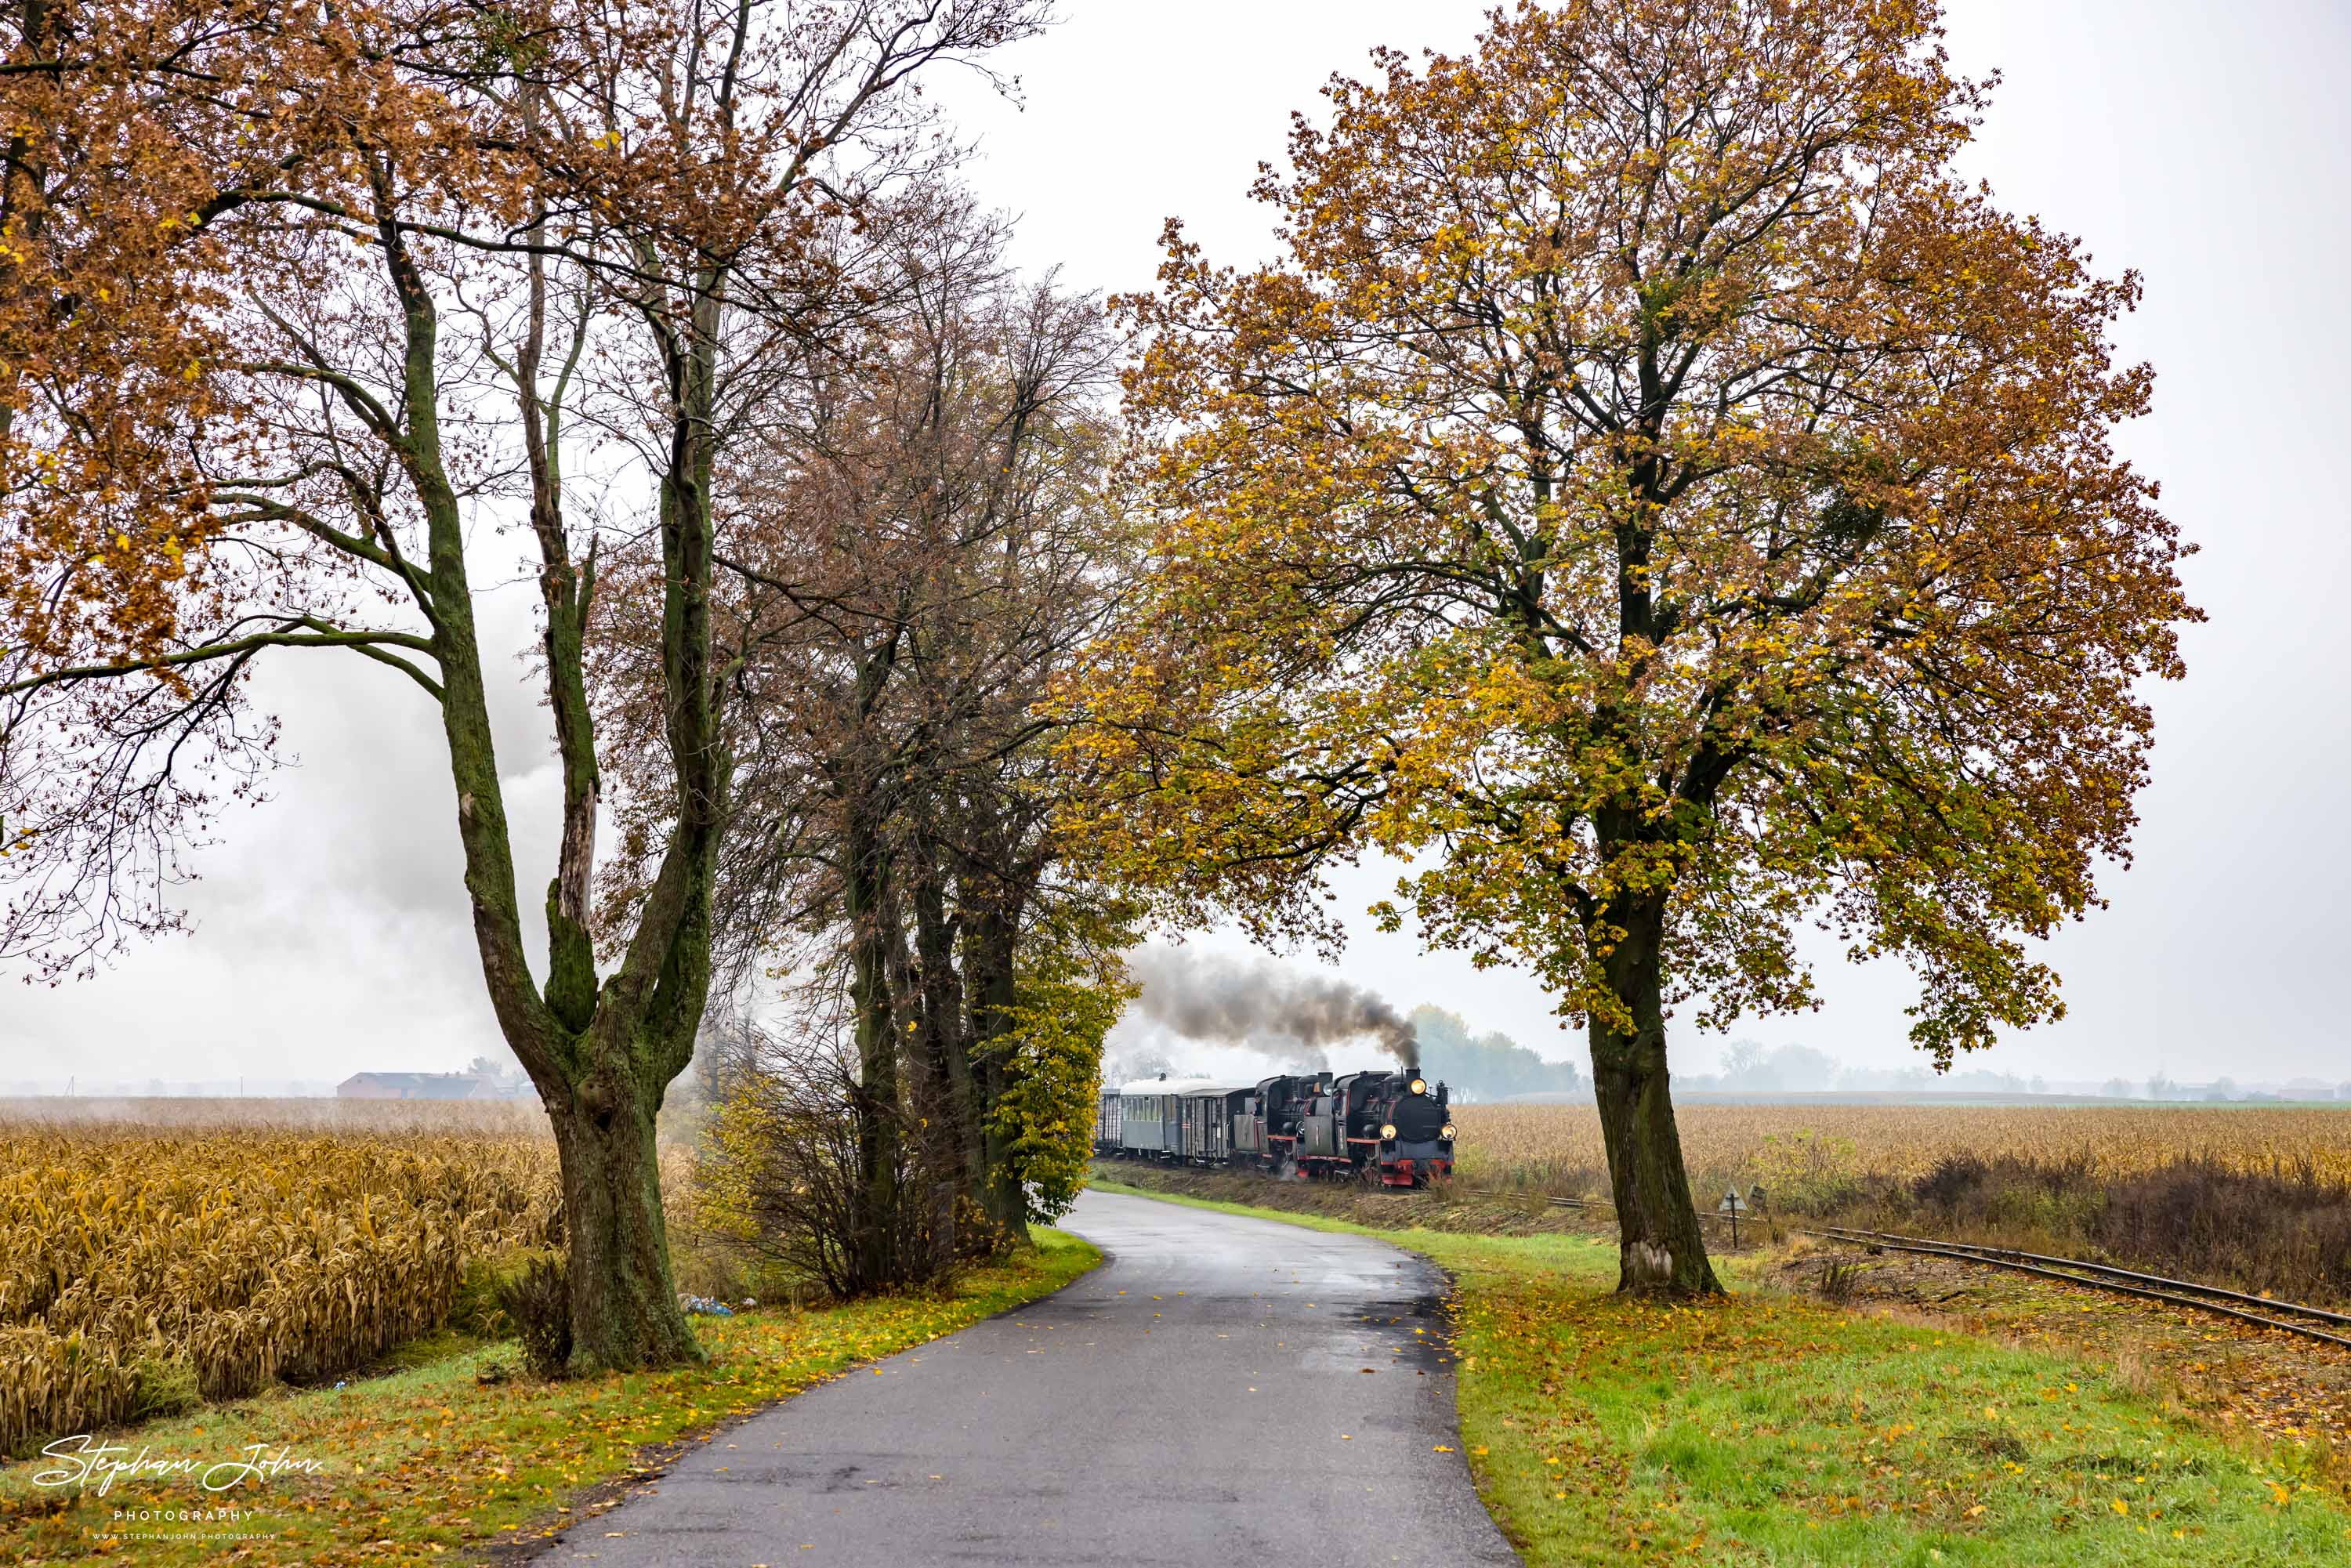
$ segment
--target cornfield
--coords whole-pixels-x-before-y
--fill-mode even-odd
[[[2145,1174],[2183,1158],[2198,1158],[2243,1173],[2310,1170],[2321,1181],[2351,1182],[2351,1110],[2196,1106],[1827,1105],[1696,1104],[1677,1108],[1677,1116],[1692,1181],[1703,1190],[1726,1183],[1778,1185],[1831,1178],[1916,1179],[1950,1155],[2010,1156],[2051,1165],[2079,1159],[2107,1179]],[[1463,1104],[1454,1113],[1459,1128],[1458,1176],[1466,1186],[1522,1188],[1566,1195],[1605,1190],[1605,1158],[1596,1111],[1587,1104]]]
[[[280,1378],[306,1381],[348,1369],[444,1321],[469,1257],[550,1241],[559,1229],[559,1188],[553,1142],[521,1131],[393,1130],[329,1134],[220,1123],[172,1127],[12,1119],[0,1125],[0,1452],[43,1436],[92,1428],[138,1416],[158,1375],[192,1380],[204,1398],[236,1398]]]
[[[536,1099],[449,1100],[319,1097],[0,1097],[0,1126],[205,1131],[247,1128],[321,1134],[419,1133],[505,1134],[544,1137],[549,1130],[545,1113]]]

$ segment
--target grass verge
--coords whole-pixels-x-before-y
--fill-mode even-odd
[[[30,1565],[119,1560],[144,1564],[413,1563],[452,1554],[459,1558],[566,1526],[606,1484],[641,1470],[658,1450],[875,1359],[940,1336],[1058,1289],[1099,1262],[1101,1254],[1073,1235],[1039,1228],[1037,1250],[967,1276],[950,1295],[890,1298],[810,1311],[771,1309],[693,1321],[711,1359],[701,1368],[559,1383],[477,1381],[520,1361],[513,1344],[482,1347],[340,1389],[285,1390],[97,1439],[124,1467],[143,1459],[183,1468],[112,1476],[93,1470],[83,1484],[40,1485],[39,1474],[77,1469],[76,1459],[34,1459],[0,1471],[0,1561]],[[261,1474],[214,1473],[234,1484],[207,1491],[207,1468],[283,1458],[298,1466]]]
[[[1718,1303],[1675,1307],[1616,1298],[1614,1240],[1570,1234],[1493,1237],[1395,1229],[1099,1182],[1101,1187],[1328,1229],[1371,1233],[1427,1255],[1452,1272],[1461,1436],[1485,1502],[1530,1564],[1632,1563],[1677,1555],[1720,1564],[1960,1565],[2313,1564],[2351,1563],[2351,1523],[2314,1482],[2303,1450],[2287,1444],[2264,1456],[2225,1442],[2079,1364],[1888,1315],[1854,1312],[1763,1287],[1750,1260],[1725,1260],[1735,1296]]]

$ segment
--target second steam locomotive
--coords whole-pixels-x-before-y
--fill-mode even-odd
[[[1096,1152],[1113,1157],[1263,1170],[1270,1173],[1404,1187],[1421,1186],[1452,1169],[1454,1134],[1447,1086],[1426,1081],[1415,1067],[1397,1071],[1275,1076],[1250,1086],[1152,1079],[1101,1091],[1094,1137]]]

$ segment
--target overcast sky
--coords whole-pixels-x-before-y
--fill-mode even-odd
[[[2163,485],[2163,507],[2201,549],[2185,575],[2210,622],[2188,632],[2189,680],[2157,692],[2158,741],[2134,868],[2107,878],[2112,905],[2051,944],[2072,1009],[2064,1023],[2001,1043],[1979,1064],[2047,1078],[2351,1076],[2351,1032],[2343,1022],[2351,832],[2343,812],[2351,638],[2335,603],[2351,576],[2340,455],[2351,417],[2344,259],[2351,120],[2338,76],[2351,55],[2351,12],[2327,0],[1955,0],[1949,47],[1961,71],[2004,78],[1968,165],[2009,205],[2085,238],[2103,270],[2140,270],[2147,301],[2123,329],[2124,352],[2157,367],[2155,413],[2124,434],[2124,450]],[[258,687],[302,761],[263,808],[227,819],[191,894],[197,932],[132,951],[92,982],[16,990],[0,1014],[0,1080],[332,1079],[362,1068],[450,1069],[496,1045],[465,915],[446,764],[435,716],[402,678],[358,661],[322,670],[312,653],[266,670]],[[1214,260],[1249,263],[1270,254],[1268,214],[1245,195],[1258,161],[1279,158],[1287,120],[1333,70],[1360,75],[1372,45],[1460,49],[1472,38],[1483,7],[1441,0],[1062,0],[1063,25],[1003,57],[1026,101],[1019,111],[959,80],[938,83],[939,98],[981,144],[968,176],[984,199],[1019,216],[1018,259],[1080,288],[1147,286],[1163,219],[1180,214]],[[1375,933],[1361,919],[1343,968],[1404,1008],[1432,999],[1552,1054],[1582,1056],[1531,982]],[[1767,1042],[1804,1040],[1856,1065],[1903,1065],[1907,974],[1848,967],[1824,948],[1823,1010],[1738,1029]],[[554,787],[538,710],[517,663],[500,727],[526,890],[542,886],[552,864]],[[486,624],[519,648],[530,628],[528,589],[489,595]],[[1339,882],[1351,909],[1387,893],[1395,870],[1364,866]],[[1673,1057],[1687,1071],[1711,1069],[1721,1043],[1681,1025]]]

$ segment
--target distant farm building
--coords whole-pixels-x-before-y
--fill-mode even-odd
[[[516,1093],[516,1086],[488,1074],[471,1072],[375,1071],[356,1073],[337,1087],[338,1097],[372,1099],[416,1099],[437,1100],[509,1098]]]

